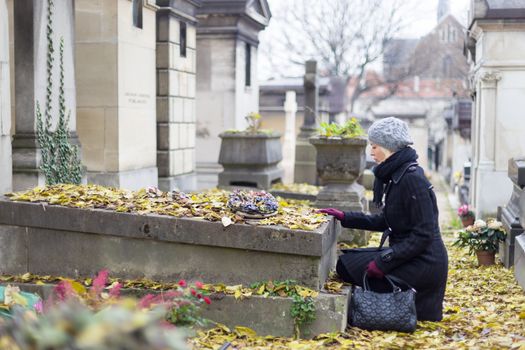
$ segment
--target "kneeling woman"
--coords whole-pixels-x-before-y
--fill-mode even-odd
[[[378,164],[373,170],[375,175],[374,190],[374,204],[380,205],[385,201],[381,214],[369,215],[359,212],[345,212],[332,208],[321,209],[320,212],[332,215],[341,221],[342,227],[376,231],[385,231],[389,238],[389,247],[381,251],[361,252],[349,252],[340,256],[337,265],[337,271],[342,279],[355,285],[361,285],[365,270],[370,278],[371,289],[378,291],[390,291],[391,287],[383,278],[385,274],[391,274],[404,280],[417,290],[416,299],[416,307],[418,320],[438,321],[442,319],[443,300],[446,286],[448,266],[448,257],[439,229],[436,198],[431,185],[425,176],[422,168],[418,166],[416,161],[418,157],[414,149],[408,146],[413,143],[408,132],[408,125],[400,119],[390,117],[376,121],[369,129],[368,135],[371,146],[371,155]]]

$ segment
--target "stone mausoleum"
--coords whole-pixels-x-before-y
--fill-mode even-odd
[[[86,182],[135,189],[148,186],[158,186],[165,191],[175,188],[192,190],[197,188],[197,168],[210,175],[212,186],[221,167],[217,164],[220,141],[218,134],[226,129],[244,128],[244,114],[258,110],[257,57],[258,33],[268,25],[271,14],[266,0],[213,1],[209,0],[54,0],[52,22],[55,58],[52,70],[54,120],[58,105],[58,42],[64,39],[65,105],[70,114],[71,141],[80,146]],[[25,189],[44,183],[40,168],[40,153],[36,137],[36,103],[45,103],[47,83],[46,48],[49,0],[1,0],[0,5],[0,87],[0,188],[2,192]]]

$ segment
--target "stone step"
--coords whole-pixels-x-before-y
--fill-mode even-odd
[[[275,336],[294,337],[294,322],[290,314],[293,301],[292,297],[273,297],[253,296],[241,300],[229,295],[214,295],[211,303],[203,312],[203,316],[211,320],[224,324],[232,329],[236,326],[244,326],[252,329],[262,336],[270,335]],[[340,332],[346,330],[350,293],[348,288],[341,294],[332,294],[321,292],[314,300],[316,316],[315,320],[301,328],[301,337],[310,338],[323,333]]]
[[[232,329],[237,326],[249,327],[262,336],[270,335],[275,336],[294,337],[294,322],[290,314],[293,301],[292,297],[265,297],[257,295],[238,299],[231,295],[218,293],[210,295],[212,303],[202,308],[202,317],[223,324]],[[321,291],[318,296],[314,298],[315,312],[315,320],[311,323],[301,327],[301,338],[311,338],[319,334],[344,331],[347,326],[348,309],[350,300],[350,287],[342,289],[341,294],[334,294]],[[50,284],[18,283],[8,283],[12,285],[19,286],[21,290],[38,294],[45,300],[51,295],[54,285]],[[120,294],[141,297],[150,293],[155,294],[161,292],[143,289],[127,289],[123,288]],[[209,326],[214,327],[213,322]]]

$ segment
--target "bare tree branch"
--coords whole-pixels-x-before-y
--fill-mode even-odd
[[[284,54],[286,62],[291,66],[298,65],[302,66],[307,59],[316,59],[319,63],[321,73],[332,76],[351,77],[357,82],[351,98],[352,109],[356,99],[364,92],[372,89],[363,84],[367,70],[382,57],[386,47],[400,31],[405,23],[401,15],[403,0],[288,0],[286,4],[282,4],[278,16],[273,17],[274,25],[279,26],[280,35],[272,39],[272,55],[279,51]],[[275,67],[273,71],[278,72],[283,65],[281,60],[280,67]]]

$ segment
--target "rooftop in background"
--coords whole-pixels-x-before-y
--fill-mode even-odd
[[[273,79],[261,82],[259,86],[260,96],[260,110],[264,112],[271,111],[283,110],[284,100],[286,91],[295,91],[299,111],[303,111],[304,103],[304,85],[303,77],[294,77],[290,78],[285,78]],[[343,112],[346,106],[346,89],[347,91],[346,79],[335,77],[319,77],[318,81],[320,101],[319,106],[320,110],[330,113],[338,113]]]
[[[450,98],[454,96],[454,94],[463,97],[468,96],[468,90],[464,81],[457,79],[420,79],[414,78],[406,80],[399,84],[399,86],[393,98]],[[383,96],[388,90],[386,86],[379,86],[371,90],[362,94],[360,98],[371,98]],[[349,88],[349,93],[353,92],[351,85]]]
[[[386,44],[384,53],[383,62],[384,66],[396,66],[403,62],[408,61],[412,55],[420,39],[394,39]]]
[[[301,90],[302,92],[303,86],[303,76],[299,77],[295,77],[272,79],[268,80],[260,83],[260,89],[273,90],[280,90],[287,91],[292,90],[296,91]],[[329,83],[329,77],[319,77],[318,81],[320,88],[326,88]]]
[[[525,2],[522,0],[472,0],[471,5],[468,23],[469,29],[475,20],[480,19],[525,19]]]

